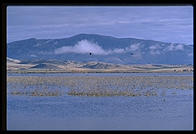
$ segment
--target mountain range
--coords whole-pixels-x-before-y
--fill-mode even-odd
[[[103,62],[115,64],[122,64],[126,65],[135,64],[193,64],[193,45],[178,43],[170,43],[158,41],[138,39],[132,38],[118,38],[114,37],[95,34],[79,34],[74,36],[66,38],[58,39],[39,39],[33,38],[11,42],[7,44],[7,56],[11,59],[20,60],[22,64],[29,63],[33,64],[38,63],[42,63],[45,61],[58,64],[63,64],[69,61],[85,63],[86,62]],[[91,68],[97,67],[102,68],[101,63],[96,65],[89,65],[90,69]],[[44,64],[40,66],[45,66]]]

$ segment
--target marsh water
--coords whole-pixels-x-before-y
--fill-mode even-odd
[[[17,95],[10,94],[14,84],[8,80],[7,85],[7,129],[10,130],[193,130],[193,88],[192,84],[189,88],[164,88],[162,84],[160,88],[156,86],[155,90],[159,91],[164,90],[164,95],[146,96],[74,96],[66,94],[58,96],[39,96]],[[129,77],[140,76],[138,77],[147,76],[144,78],[151,77],[167,77],[173,76],[181,78],[185,76],[186,80],[188,77],[192,78],[188,82],[193,83],[193,73],[118,73],[82,73],[78,74],[66,73],[37,74],[33,73],[31,74],[8,74],[8,78],[11,77],[14,79],[26,77],[45,77],[49,78],[68,77],[73,76],[74,79],[78,77],[81,79],[86,77],[111,77],[111,79],[117,77],[126,77],[126,81]],[[65,86],[53,87],[56,85],[49,84],[49,88],[57,88],[66,92],[66,83]],[[19,83],[17,88],[21,88]],[[106,80],[110,81],[106,78]]]

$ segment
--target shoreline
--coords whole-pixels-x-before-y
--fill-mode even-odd
[[[7,71],[7,73],[17,73],[21,74],[30,73],[177,73],[175,74],[182,73],[194,73],[194,71],[171,71],[173,70],[169,71],[168,70],[166,71],[162,71],[164,70],[158,71],[103,71],[105,70],[101,71],[96,70],[86,71],[66,71],[62,70],[64,71],[56,70],[35,70],[37,71],[33,70],[27,70],[25,71]]]

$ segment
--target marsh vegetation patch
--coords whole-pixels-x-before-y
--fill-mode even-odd
[[[185,90],[193,89],[193,76],[49,76],[45,77],[33,76],[7,76],[7,82],[8,94],[15,95],[43,96],[60,96],[64,95],[81,96],[135,96],[161,96],[166,95],[166,90],[170,90],[174,89]]]

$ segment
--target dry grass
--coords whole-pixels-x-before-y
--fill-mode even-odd
[[[36,90],[32,91],[12,91],[11,94],[14,95],[20,95],[35,96],[60,96],[60,93],[57,91],[41,91]]]
[[[193,76],[123,76],[66,76],[52,76],[48,77],[30,76],[7,76],[8,89],[8,93],[15,95],[43,96],[58,96],[66,94],[76,96],[154,96],[166,94],[163,92],[159,93],[157,89],[181,89],[185,90],[189,89],[193,89]]]

